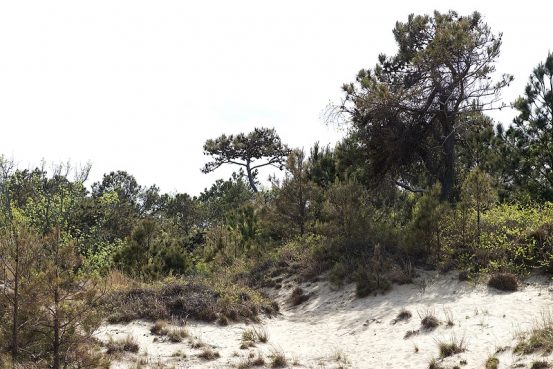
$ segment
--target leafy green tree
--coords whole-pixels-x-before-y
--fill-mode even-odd
[[[137,207],[142,189],[134,177],[125,171],[116,171],[104,175],[101,182],[97,182],[92,185],[92,193],[93,197],[97,198],[108,192],[116,192],[121,202],[127,202]]]
[[[340,237],[344,239],[347,243],[355,244],[365,240],[369,237],[370,233],[368,229],[370,222],[369,212],[373,209],[370,205],[368,194],[364,187],[355,180],[350,180],[342,181],[336,180],[334,184],[328,189],[324,206],[325,221],[324,230],[329,236]]]
[[[124,171],[118,171],[103,175],[102,181],[92,184],[92,197],[96,200],[94,204],[103,204],[96,210],[102,213],[102,226],[108,240],[111,242],[124,239],[130,235],[135,224],[141,216],[141,197],[143,190],[136,180],[135,177]],[[110,201],[104,201],[100,199],[107,200],[109,197]]]
[[[30,339],[26,330],[27,338],[21,328],[27,326],[34,326],[34,320],[38,312],[36,305],[35,293],[37,262],[40,252],[40,244],[21,216],[12,199],[12,190],[10,178],[14,175],[14,163],[0,156],[0,280],[2,284],[0,291],[0,319],[11,324],[0,324],[0,349],[4,348],[10,351],[12,362],[12,367],[16,367],[21,351],[28,351]]]
[[[329,146],[321,147],[317,141],[310,150],[310,154],[308,158],[308,178],[319,186],[319,187],[326,188],[332,185],[338,174],[337,171],[335,153]]]
[[[490,173],[497,171],[498,162],[499,158],[494,145],[495,136],[493,120],[480,112],[472,114],[465,114],[460,117],[458,131],[457,171],[459,179],[465,178],[472,169],[478,166]]]
[[[213,161],[207,163],[201,172],[209,173],[217,169],[224,164],[232,164],[240,166],[245,170],[250,187],[254,192],[258,192],[256,184],[256,179],[260,168],[268,166],[272,166],[282,171],[287,156],[290,151],[286,145],[282,143],[280,138],[274,129],[262,128],[256,128],[248,134],[241,133],[236,135],[222,135],[215,139],[208,139],[204,145],[204,154],[212,156]]]
[[[66,368],[71,364],[72,353],[92,337],[93,332],[99,327],[101,319],[99,314],[100,302],[103,292],[98,278],[81,270],[82,260],[74,240],[63,236],[60,228],[55,226],[49,234],[43,237],[44,256],[41,262],[42,291],[40,303],[44,308],[45,314],[39,325],[38,333],[45,338],[46,352],[51,354],[50,360],[52,369]]]
[[[495,36],[478,12],[462,17],[454,11],[442,14],[436,11],[433,16],[410,15],[405,23],[398,22],[393,32],[398,46],[398,52],[392,56],[380,55],[378,65],[372,70],[360,70],[355,82],[344,85],[345,98],[338,111],[346,114],[367,152],[371,177],[378,183],[385,177],[406,189],[417,191],[416,172],[424,168],[431,177],[421,184],[426,187],[437,179],[441,185],[441,200],[451,200],[456,178],[456,151],[459,123],[462,115],[494,108],[500,90],[510,82],[512,77],[504,75],[497,83],[492,80],[495,70],[494,64],[500,52],[501,34]]]
[[[295,150],[289,155],[286,166],[287,172],[282,182],[274,180],[274,188],[276,195],[274,200],[278,218],[273,221],[287,224],[288,230],[301,236],[305,235],[307,223],[313,219],[313,208],[317,191],[316,184],[309,179],[310,172],[310,164],[305,157],[305,153],[301,150]]]
[[[131,234],[125,241],[123,246],[115,252],[113,259],[115,264],[127,274],[132,276],[141,277],[152,280],[169,275],[183,275],[191,269],[191,259],[184,242],[184,237],[179,237],[164,229],[162,224],[153,218],[146,218],[138,221]]]
[[[172,196],[168,196],[166,200],[165,211],[166,215],[179,230],[181,232],[185,234],[189,233],[193,227],[201,224],[201,218],[202,214],[199,201],[195,198],[191,198],[188,194],[179,193]]]
[[[198,198],[200,202],[207,227],[208,226],[221,223],[234,211],[244,204],[252,200],[253,196],[247,185],[244,181],[242,173],[233,173],[231,177],[227,180],[218,179],[209,189],[205,189]]]
[[[544,63],[540,63],[531,74],[523,96],[519,97],[514,103],[514,107],[518,110],[519,114],[514,120],[514,124],[501,137],[506,147],[507,154],[505,158],[508,162],[512,180],[517,187],[527,188],[533,199],[552,201],[553,195],[553,53],[549,53]]]
[[[417,259],[426,261],[434,262],[439,258],[442,247],[442,243],[440,235],[440,219],[445,216],[446,204],[439,201],[440,188],[439,185],[435,185],[427,192],[419,196],[412,210],[411,220],[407,226],[405,236],[405,243],[406,249],[408,255]]]
[[[2,279],[9,281],[12,292],[5,293],[12,306],[12,326],[17,328],[17,335],[11,335],[12,355],[16,358],[38,360],[46,360],[51,368],[57,369],[73,365],[76,359],[73,353],[81,350],[92,341],[91,334],[99,325],[98,304],[101,293],[95,277],[84,269],[78,246],[72,236],[71,219],[86,193],[83,182],[87,179],[89,167],[77,172],[71,180],[68,175],[73,170],[68,164],[54,167],[50,176],[43,170],[37,171],[38,181],[32,181],[31,189],[20,204],[24,205],[19,210],[10,200],[12,180],[2,180],[2,193],[3,213],[0,246],[3,266],[15,273],[12,277]],[[17,348],[25,348],[17,353]]]
[[[0,279],[3,285],[0,291],[0,335],[0,353],[2,349],[10,352],[13,367],[20,360],[30,358],[35,350],[35,334],[32,330],[37,328],[38,317],[41,313],[41,306],[37,304],[37,297],[40,293],[40,278],[38,278],[39,263],[42,245],[36,235],[20,218],[8,225],[3,225],[0,231]]]
[[[255,206],[248,204],[243,206],[235,212],[232,215],[228,220],[230,229],[235,232],[239,236],[238,238],[235,250],[235,257],[242,255],[246,255],[250,254],[254,251],[258,252],[260,231],[259,220]]]
[[[481,225],[481,216],[482,212],[494,204],[497,200],[497,193],[494,187],[491,177],[477,166],[468,175],[463,183],[461,196],[463,204],[467,206],[470,209],[475,209],[477,216],[477,236],[478,242],[480,245]]]
[[[157,214],[164,209],[165,204],[163,196],[160,193],[159,189],[155,184],[147,188],[143,188],[138,197],[139,198],[140,210],[139,210],[141,215],[153,216]]]

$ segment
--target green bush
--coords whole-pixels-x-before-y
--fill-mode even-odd
[[[410,222],[406,227],[402,243],[403,247],[403,252],[408,256],[421,262],[425,262],[435,264],[438,260],[444,244],[440,237],[440,228],[441,224],[440,220],[448,216],[445,212],[447,209],[447,205],[439,201],[439,186],[434,186],[432,190],[418,198],[413,209]]]
[[[476,228],[476,211],[459,207],[449,212],[445,212],[440,221],[440,239],[444,246],[442,255],[446,255],[450,259],[456,261],[456,267],[472,272],[511,272],[517,274],[524,274],[534,269],[541,268],[548,272],[553,272],[553,204],[547,203],[540,206],[523,206],[512,204],[502,204],[491,208],[481,213],[481,231],[478,239]]]
[[[349,271],[344,262],[340,261],[337,261],[333,266],[331,270],[330,269],[329,279],[332,285],[337,286],[342,286],[345,280],[349,273]]]
[[[389,281],[385,278],[381,276],[379,277],[365,266],[361,266],[354,272],[353,278],[356,284],[356,295],[361,298],[366,297],[373,293],[384,292],[390,289],[391,285]]]
[[[516,276],[510,273],[494,273],[490,278],[488,282],[488,286],[495,288],[502,291],[508,291],[510,292],[517,291],[518,287],[518,282]]]

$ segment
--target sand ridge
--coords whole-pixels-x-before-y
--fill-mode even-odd
[[[220,355],[219,359],[207,361],[197,357],[201,350],[192,348],[188,338],[181,343],[154,342],[155,338],[149,331],[152,323],[139,321],[124,325],[105,325],[95,334],[100,340],[119,339],[131,334],[141,346],[139,356],[152,364],[161,363],[166,367],[183,368],[235,368],[249,356],[262,354],[269,368],[271,353],[283,352],[290,366],[301,368],[428,368],[431,358],[438,358],[438,342],[463,339],[466,343],[466,351],[438,361],[442,367],[483,368],[487,359],[494,354],[500,361],[499,368],[509,368],[532,361],[534,356],[519,356],[512,353],[516,335],[533,327],[553,306],[553,285],[543,278],[535,278],[527,281],[520,291],[509,293],[497,291],[482,284],[459,282],[455,273],[441,275],[431,272],[422,272],[413,284],[396,286],[385,294],[360,299],[355,297],[355,290],[352,284],[336,290],[326,281],[302,284],[302,289],[311,296],[308,301],[296,307],[289,305],[288,298],[296,284],[290,280],[284,282],[284,288],[271,291],[281,307],[281,314],[273,318],[266,318],[260,323],[269,335],[268,343],[257,343],[255,347],[240,350],[241,332],[255,325],[233,324],[224,327],[200,322],[188,322],[188,328],[194,341],[201,341],[213,347]],[[440,325],[432,331],[421,330],[421,317],[429,313],[434,314],[440,321]],[[130,368],[135,358],[127,356],[114,363],[113,368]],[[396,317],[402,309],[406,309],[412,313],[411,319],[395,322]],[[406,339],[407,331],[419,332]]]

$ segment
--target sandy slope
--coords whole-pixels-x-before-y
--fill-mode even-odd
[[[280,303],[282,314],[275,318],[263,320],[263,326],[269,334],[269,342],[248,350],[239,350],[242,331],[248,327],[242,323],[223,327],[200,323],[188,323],[192,335],[214,347],[222,357],[213,361],[204,361],[196,356],[202,350],[192,349],[188,341],[177,344],[154,342],[149,330],[151,323],[137,322],[126,325],[108,325],[101,328],[96,335],[102,340],[122,338],[130,334],[139,341],[142,357],[146,353],[151,363],[161,362],[177,368],[233,368],[251,352],[263,354],[269,363],[272,350],[284,352],[291,366],[310,368],[428,368],[429,361],[438,355],[438,341],[464,338],[467,343],[467,351],[443,360],[442,366],[450,368],[457,364],[463,368],[484,368],[485,360],[500,348],[514,345],[516,333],[530,329],[541,318],[542,314],[553,308],[553,286],[543,280],[529,280],[520,292],[508,293],[499,292],[485,286],[457,281],[456,275],[437,276],[431,273],[423,273],[413,285],[395,286],[388,294],[360,299],[355,298],[353,285],[337,291],[330,288],[328,281],[302,285],[313,296],[309,301],[298,307],[290,307],[286,300],[294,285],[289,283],[275,294]],[[431,310],[443,323],[432,332],[422,332],[404,340],[406,331],[421,329],[420,316]],[[509,349],[496,355],[500,361],[500,368],[511,368],[518,364],[531,362],[532,357],[519,357]],[[408,321],[393,323],[394,319],[403,307],[414,314]],[[132,358],[127,357],[113,365],[118,368],[130,367]],[[449,328],[446,323],[449,315],[455,324]],[[186,358],[172,356],[176,352],[186,353]]]

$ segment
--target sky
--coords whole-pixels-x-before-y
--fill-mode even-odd
[[[396,21],[404,21],[410,13],[422,14],[453,9],[464,15],[478,9],[494,32],[503,32],[502,52],[497,65],[498,71],[513,74],[516,80],[502,94],[507,103],[521,94],[532,70],[553,48],[553,1],[529,0],[513,4],[509,2],[464,0],[326,1],[161,0],[29,1],[0,1],[0,153],[15,160],[21,169],[33,167],[43,161],[52,162],[93,163],[89,182],[100,180],[103,174],[115,170],[127,170],[144,186],[156,184],[165,192],[186,192],[196,195],[218,178],[227,178],[234,168],[221,169],[208,175],[200,173],[200,169],[208,159],[201,150],[205,140],[226,133],[248,132],[257,126],[274,127],[284,141],[292,147],[308,149],[315,142],[334,144],[344,133],[343,129],[325,123],[323,113],[327,104],[341,100],[341,84],[353,80],[359,69],[373,67],[380,53],[394,53],[395,47],[392,31]],[[505,110],[492,114],[496,120],[507,125],[515,113]],[[270,172],[261,172],[261,180],[265,179]]]

